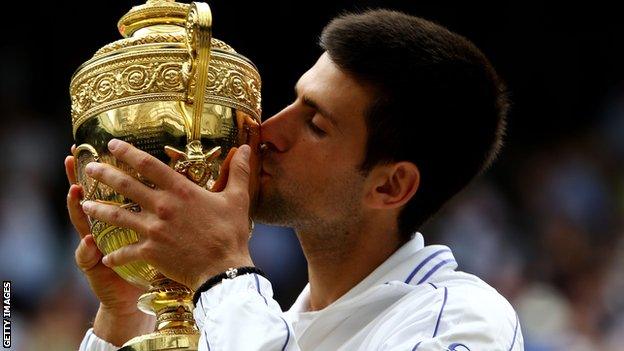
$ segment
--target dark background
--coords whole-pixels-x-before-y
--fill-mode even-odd
[[[502,1],[497,5],[440,3],[408,1],[340,1],[311,3],[291,1],[252,2],[216,1],[210,4],[214,14],[214,36],[227,42],[254,61],[262,73],[265,93],[263,97],[265,116],[269,116],[279,110],[291,96],[292,86],[296,80],[316,59],[320,52],[316,44],[321,30],[330,19],[345,11],[384,7],[394,8],[432,20],[471,39],[487,54],[510,86],[515,105],[511,121],[509,146],[519,142],[548,142],[556,134],[568,133],[591,125],[593,116],[606,95],[621,82],[624,51],[621,42],[624,26],[615,7],[565,4],[565,6]],[[89,2],[70,2],[38,4],[28,11],[21,7],[15,9],[16,18],[3,22],[5,35],[1,45],[3,55],[8,62],[2,68],[2,107],[15,104],[33,107],[38,114],[59,116],[69,112],[67,88],[72,72],[104,44],[120,38],[115,22],[133,5],[141,4],[141,1]],[[19,17],[18,12],[32,12]],[[60,117],[59,122],[68,122]]]
[[[294,82],[319,58],[318,37],[324,25],[340,12],[382,7],[398,9],[436,22],[469,38],[485,52],[509,86],[512,102],[506,146],[494,168],[444,210],[423,232],[427,241],[452,245],[462,269],[478,274],[510,299],[520,314],[528,350],[612,350],[622,342],[624,299],[616,293],[624,284],[620,270],[624,264],[623,217],[624,102],[623,45],[624,23],[618,10],[596,2],[559,5],[513,1],[490,4],[402,1],[349,1],[315,2],[283,1],[211,1],[214,34],[254,61],[263,76],[263,118],[269,118],[292,100]],[[62,350],[75,348],[93,314],[95,303],[79,274],[73,269],[73,250],[77,240],[67,221],[64,204],[67,187],[61,163],[72,143],[68,86],[73,71],[103,45],[121,38],[116,28],[117,19],[140,1],[88,2],[67,1],[36,4],[23,2],[4,3],[0,63],[0,143],[5,158],[0,167],[0,276],[13,280],[17,312],[15,350]],[[305,282],[305,264],[292,234],[261,226],[252,243],[255,258],[272,274],[278,301],[287,309]],[[40,346],[51,335],[56,335],[54,345]]]

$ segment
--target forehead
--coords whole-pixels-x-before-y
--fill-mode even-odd
[[[343,71],[333,62],[327,53],[323,53],[313,67],[308,70],[299,80],[295,88],[299,97],[304,96],[313,100],[324,109],[331,113],[335,118],[337,123],[352,122],[358,119],[363,123],[363,118],[366,111],[374,96],[373,89],[367,85],[357,80],[354,76]]]

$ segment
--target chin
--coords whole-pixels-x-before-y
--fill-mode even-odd
[[[267,196],[266,189],[261,187],[261,189],[254,213],[254,220],[264,224],[276,226],[291,226],[292,218],[292,207],[280,196],[275,196],[275,194]]]

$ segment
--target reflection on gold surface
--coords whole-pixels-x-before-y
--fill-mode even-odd
[[[170,156],[165,153],[165,146],[185,151],[190,135],[190,125],[192,121],[189,115],[189,106],[176,101],[165,101],[126,106],[104,112],[87,121],[78,129],[76,141],[79,146],[76,152],[77,162],[77,174],[85,190],[85,199],[94,200],[121,205],[131,205],[133,201],[116,192],[104,183],[93,184],[93,179],[85,176],[84,168],[88,162],[97,161],[111,164],[140,179],[139,175],[130,167],[112,156],[107,148],[108,141],[115,138],[129,142],[165,162],[171,163]],[[205,151],[219,146],[221,150],[219,156],[211,164],[208,182],[203,184],[209,189],[219,176],[220,166],[231,148],[244,143],[249,143],[249,128],[258,129],[258,122],[246,113],[227,107],[211,104],[204,104],[201,126],[201,143]],[[94,221],[92,231],[98,245],[105,255],[123,246],[138,241],[138,236],[131,230],[109,226],[103,222]],[[147,287],[157,273],[142,262],[114,268],[120,275],[131,282]]]

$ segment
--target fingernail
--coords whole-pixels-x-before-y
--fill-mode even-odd
[[[91,211],[94,205],[92,201],[84,201],[82,204],[82,208],[85,213],[87,213]]]
[[[116,139],[111,139],[108,144],[108,149],[111,151],[113,151],[119,147],[120,141]]]
[[[109,260],[109,256],[107,255],[102,258],[102,262],[105,266],[110,267],[109,264],[110,263]]]
[[[243,157],[243,160],[248,161],[250,157],[250,150],[251,152],[249,145],[245,144],[239,147],[239,152],[241,152],[241,156]]]
[[[91,162],[87,164],[85,168],[85,172],[89,175],[92,175],[96,169],[97,167],[97,163],[93,162]]]
[[[69,199],[76,197],[75,194],[76,190],[75,189],[75,184],[72,184],[69,189],[68,194],[68,198],[71,198]]]
[[[89,234],[87,235],[82,239],[84,242],[86,246],[90,246],[93,241],[92,241],[93,239],[91,235]]]

